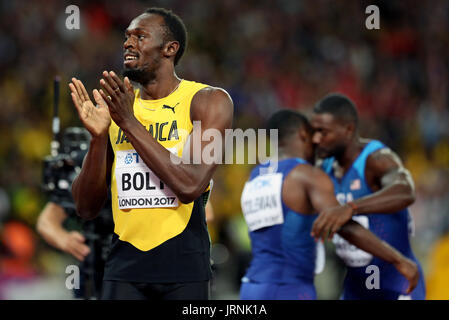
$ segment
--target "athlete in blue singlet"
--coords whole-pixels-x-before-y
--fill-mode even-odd
[[[413,222],[407,208],[414,200],[414,187],[410,174],[403,166],[398,156],[382,143],[376,140],[365,140],[358,137],[358,117],[356,109],[352,101],[343,95],[331,94],[322,99],[315,107],[312,122],[315,131],[313,140],[316,145],[317,157],[324,159],[322,168],[332,179],[336,196],[341,205],[322,211],[314,223],[312,235],[325,238],[328,233],[332,236],[341,225],[352,218],[413,261],[418,265],[420,276],[419,283],[411,294],[407,294],[407,281],[391,264],[381,260],[362,250],[356,248],[337,235],[333,239],[336,245],[337,255],[341,257],[347,267],[342,299],[381,299],[385,300],[406,299],[425,299],[425,287],[421,268],[411,249],[409,236],[413,228]],[[377,281],[367,281],[367,277],[377,272]]]
[[[296,112],[284,110],[272,116],[268,122],[268,129],[277,129],[279,141],[279,159],[254,168],[248,181],[245,185],[241,199],[242,208],[248,227],[252,245],[253,258],[245,276],[242,280],[241,299],[264,300],[317,299],[314,284],[314,274],[324,268],[324,250],[322,244],[314,241],[310,234],[316,217],[315,212],[339,205],[333,193],[332,182],[323,171],[309,164],[314,155],[311,126],[304,116]],[[415,264],[352,220],[339,229],[339,234],[361,248],[394,264],[410,281],[411,289],[417,282],[418,270]]]

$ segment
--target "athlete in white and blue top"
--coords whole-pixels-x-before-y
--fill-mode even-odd
[[[361,140],[358,135],[358,115],[353,102],[345,96],[338,94],[330,94],[324,98],[315,106],[312,122],[315,131],[313,140],[316,145],[316,156],[323,159],[322,168],[332,179],[335,194],[341,205],[322,211],[314,224],[312,234],[316,237],[325,237],[327,233],[331,235],[344,223],[352,218],[413,261],[419,266],[420,280],[416,288],[409,294],[407,290],[408,285],[406,280],[391,264],[381,260],[362,250],[355,248],[337,235],[334,239],[337,254],[346,263],[347,271],[342,299],[381,299],[385,300],[402,299],[425,299],[425,287],[421,268],[411,249],[409,237],[413,230],[413,223],[407,207],[414,202],[414,186],[410,174],[403,166],[397,155],[382,143],[376,140]],[[377,278],[367,279],[371,274],[376,273]]]
[[[268,128],[278,130],[279,146],[279,158],[268,163],[257,166],[253,169],[251,175],[242,192],[241,203],[244,216],[248,226],[252,247],[253,258],[244,278],[242,279],[241,298],[255,300],[263,299],[267,300],[278,299],[290,300],[303,299],[317,299],[314,284],[314,275],[324,269],[324,252],[322,243],[316,243],[311,235],[312,226],[317,216],[316,212],[339,205],[334,195],[332,182],[324,172],[310,164],[314,155],[311,126],[304,116],[296,112],[284,110],[272,116],[268,123]],[[338,231],[341,236],[367,251],[392,263],[408,277],[413,288],[417,281],[418,270],[415,264],[355,222],[351,220]]]

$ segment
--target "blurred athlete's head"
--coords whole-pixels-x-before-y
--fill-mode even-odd
[[[334,93],[326,96],[315,105],[314,112],[311,123],[314,130],[313,143],[316,144],[316,155],[320,158],[324,158],[341,155],[349,144],[357,137],[358,131],[358,116],[356,108],[353,102],[347,97],[343,95]]]
[[[185,50],[187,42],[187,32],[184,24],[179,17],[169,10],[161,8],[150,8],[143,13],[132,20],[125,32],[124,53],[124,68],[123,75],[136,82],[141,84],[145,84],[156,78],[158,72],[170,72],[179,61]]]
[[[299,157],[311,162],[314,156],[314,152],[312,140],[312,128],[307,118],[303,115],[301,113],[290,110],[281,110],[271,116],[267,123],[267,129],[274,129],[278,130],[278,145],[280,150],[285,150],[289,156]]]

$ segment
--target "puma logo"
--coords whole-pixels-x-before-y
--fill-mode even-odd
[[[174,114],[175,112],[175,108],[179,103],[179,102],[174,106],[172,107],[164,104],[162,108],[163,109],[169,109],[173,111]]]

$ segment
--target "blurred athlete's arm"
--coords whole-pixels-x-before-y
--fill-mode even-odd
[[[410,282],[406,292],[408,295],[417,286],[419,278],[419,272],[416,263],[402,255],[402,254],[386,242],[379,239],[370,231],[353,220],[349,220],[338,232],[338,234],[359,248],[376,256],[394,265],[395,268]]]
[[[69,85],[73,102],[78,112],[80,120],[92,136],[90,144],[89,150],[84,160],[81,172],[75,179],[72,185],[72,193],[76,206],[78,215],[85,219],[92,219],[96,217],[100,211],[107,197],[108,184],[107,183],[112,166],[112,149],[109,143],[108,131],[111,120],[107,106],[96,89],[93,93],[97,106],[92,103],[81,81],[74,78]]]
[[[394,265],[397,270],[405,277],[409,280],[409,286],[407,293],[411,292],[416,286],[418,282],[419,276],[417,265],[412,261],[404,256],[398,251],[387,243],[381,240],[370,231],[356,222],[352,220],[344,224],[339,230],[335,229],[331,230],[329,235],[331,239],[335,231],[344,238],[359,248],[376,256]],[[327,208],[336,206],[338,203],[334,195],[334,188],[331,180],[324,172],[317,168],[307,168],[311,171],[306,180],[306,190],[312,205],[317,212],[321,211]],[[325,239],[328,234],[314,234],[312,230],[312,236],[319,238]]]
[[[190,163],[181,163],[172,161],[173,155],[153,138],[146,128],[133,116],[133,103],[134,95],[128,77],[122,82],[114,72],[103,72],[103,78],[100,82],[105,90],[99,91],[107,102],[112,119],[123,131],[145,164],[166,184],[171,188],[181,202],[188,203],[194,200],[202,194],[207,186],[217,166],[215,161],[211,164],[204,163],[202,158],[202,151],[208,144],[215,143],[224,151],[225,143],[225,129],[231,128],[233,113],[233,103],[228,93],[224,89],[208,87],[197,92],[192,99],[190,113],[192,122],[200,121],[202,130],[198,132],[199,145],[194,148],[192,143],[184,148],[190,148]],[[202,141],[203,132],[210,129],[220,133],[220,141]],[[200,160],[201,164],[192,164],[193,152],[198,150],[201,154],[196,155]],[[195,128],[189,141],[195,140]],[[106,94],[110,95],[112,99],[106,99]]]
[[[89,247],[85,243],[85,238],[81,233],[74,231],[69,232],[63,228],[62,224],[67,219],[67,214],[61,206],[52,202],[48,202],[39,216],[37,222],[36,227],[38,232],[44,239],[47,243],[54,247],[72,255],[82,262],[86,256],[90,251]]]
[[[414,184],[409,171],[404,168],[401,161],[397,155],[389,149],[385,148],[375,152],[368,157],[365,170],[365,175],[369,186],[374,193],[368,195],[357,199],[351,203],[328,208],[320,212],[320,216],[315,222],[313,228],[314,233],[319,234],[328,230],[334,230],[339,228],[342,224],[350,219],[354,214],[381,213],[394,213],[407,207],[413,203],[415,199]]]

